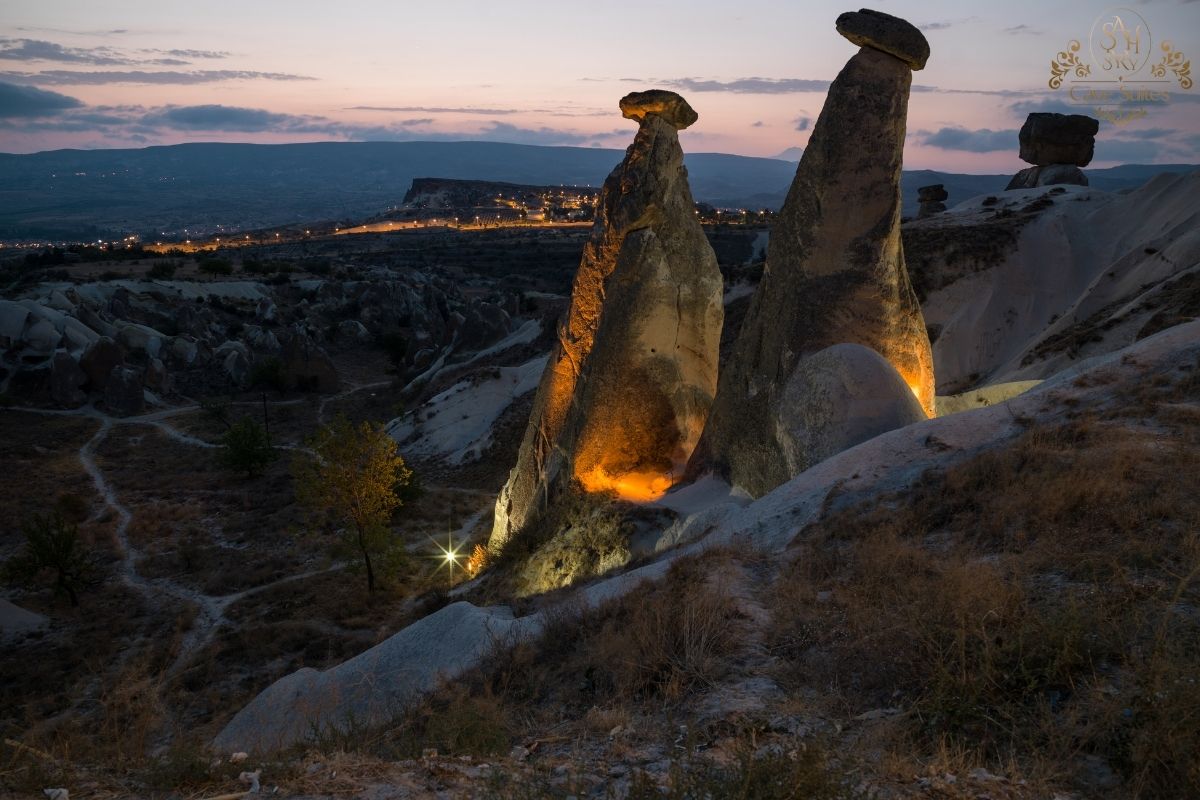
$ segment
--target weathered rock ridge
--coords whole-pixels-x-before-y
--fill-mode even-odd
[[[812,463],[788,463],[778,431],[785,390],[801,358],[840,343],[858,343],[879,353],[897,371],[929,415],[935,410],[932,353],[921,311],[906,269],[900,235],[900,179],[908,99],[912,78],[909,60],[875,48],[888,29],[905,35],[912,55],[922,50],[910,40],[916,29],[901,20],[877,14],[868,18],[882,32],[866,37],[862,30],[850,35],[839,17],[839,33],[865,45],[846,65],[832,85],[771,236],[764,273],[728,364],[723,365],[717,397],[708,423],[687,471],[692,478],[711,470],[757,497]]]
[[[723,319],[722,280],[715,256],[696,219],[677,131],[696,119],[696,113],[675,93],[657,91],[631,94],[620,101],[623,115],[639,121],[639,130],[622,163],[608,176],[602,191],[593,232],[583,254],[567,316],[559,328],[558,343],[543,374],[517,461],[497,501],[490,547],[496,551],[535,517],[565,484],[577,479],[586,491],[612,491],[625,498],[647,500],[663,492],[680,475],[702,431],[716,387],[719,338]]]

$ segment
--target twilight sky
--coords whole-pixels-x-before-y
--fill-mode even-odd
[[[625,147],[636,129],[616,110],[618,97],[636,89],[658,87],[679,90],[700,113],[700,121],[682,135],[685,150],[771,156],[805,144],[829,83],[856,48],[834,31],[835,17],[859,3],[738,0],[559,2],[344,0],[340,3],[268,0],[177,2],[173,0],[6,0],[0,20],[0,152],[30,152],[61,148],[134,147],[192,141],[289,142],[327,140],[484,139],[524,143]],[[1012,172],[1019,168],[1016,130],[1031,109],[1094,114],[1091,105],[1069,105],[1067,89],[1049,90],[1049,64],[1071,39],[1083,41],[1086,60],[1094,20],[1113,6],[1089,0],[1007,0],[1003,3],[875,0],[872,7],[907,18],[924,30],[933,50],[928,67],[915,74],[909,112],[906,167],[966,172]],[[1094,164],[1200,162],[1200,87],[1185,91],[1172,81],[1168,101],[1148,107],[1145,117],[1120,125],[1102,121]],[[1165,38],[1190,59],[1200,58],[1200,1],[1144,0],[1129,5],[1150,29],[1148,56],[1157,62]]]

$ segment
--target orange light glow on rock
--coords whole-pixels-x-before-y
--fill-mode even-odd
[[[632,502],[652,502],[662,497],[673,485],[674,479],[671,475],[653,472],[632,472],[616,476],[611,475],[601,467],[597,467],[587,473],[577,476],[585,491],[589,493],[613,492],[618,498]]]

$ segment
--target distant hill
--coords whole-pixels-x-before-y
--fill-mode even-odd
[[[400,202],[415,176],[431,176],[543,185],[599,185],[622,157],[622,151],[611,149],[536,146],[486,142],[376,142],[263,145],[204,143],[131,149],[63,150],[24,155],[0,154],[0,238],[65,238],[135,232],[215,231],[217,227],[252,228],[319,220],[351,220],[374,214]],[[685,157],[695,198],[719,206],[762,208],[781,204],[796,168],[796,162],[713,153],[692,153]],[[1009,176],[978,176],[919,171],[904,174],[906,214],[915,211],[916,185],[946,183],[953,201],[975,194],[1002,190]],[[1109,189],[1135,186],[1157,172],[1187,169],[1191,167],[1130,166],[1090,172],[1099,187]]]

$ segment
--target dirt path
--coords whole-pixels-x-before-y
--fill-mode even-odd
[[[345,390],[337,394],[325,397],[319,402],[318,409],[317,420],[318,424],[324,424],[325,420],[325,410],[328,403],[339,401],[351,395],[364,390],[391,385],[392,381],[388,380],[362,384],[356,384]]]
[[[220,446],[179,431],[164,421],[173,416],[199,410],[199,406],[182,406],[124,418],[112,417],[90,405],[77,409],[69,410],[17,408],[11,410],[54,416],[76,416],[99,420],[100,428],[78,451],[79,462],[91,479],[106,508],[111,510],[118,519],[112,536],[120,558],[117,568],[121,581],[151,602],[164,595],[196,607],[197,615],[181,643],[178,655],[167,671],[168,677],[176,674],[187,665],[195,654],[210,642],[226,619],[226,612],[236,602],[281,585],[345,568],[341,563],[326,568],[300,573],[226,595],[208,595],[165,578],[147,578],[139,574],[136,566],[143,553],[129,540],[128,530],[133,518],[132,512],[122,504],[116,491],[106,478],[95,457],[97,449],[115,427],[121,425],[150,425],[175,441],[195,447],[216,448]],[[371,385],[354,387],[327,400],[339,398]],[[291,404],[297,401],[278,401],[278,405]],[[104,513],[101,509],[92,518],[97,519]]]

